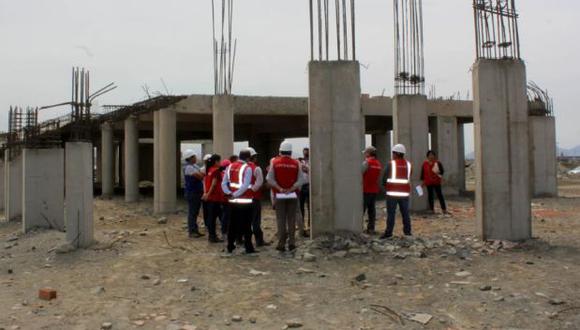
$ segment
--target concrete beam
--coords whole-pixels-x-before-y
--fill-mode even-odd
[[[170,109],[163,109],[158,111],[155,123],[154,153],[155,161],[155,194],[155,212],[162,214],[175,212],[177,201],[177,175],[176,170],[178,165],[177,160],[179,156],[177,148],[176,127],[176,114],[174,110]]]
[[[234,154],[234,98],[229,95],[216,95],[213,99],[213,144],[214,152],[226,158]]]
[[[108,198],[112,197],[114,192],[115,172],[115,147],[113,141],[113,130],[110,123],[106,122],[101,125],[101,154],[102,196]]]
[[[52,148],[50,149],[23,149],[22,157],[23,171],[22,196],[22,228],[24,233],[36,228],[42,228],[55,229],[61,231],[65,231],[64,210],[64,150],[61,148]]]
[[[556,125],[554,117],[536,116],[529,116],[530,155],[530,168],[533,197],[558,197],[557,169]]]
[[[65,163],[66,171],[65,175],[66,203],[65,213],[66,225],[66,239],[68,243],[77,248],[87,248],[94,243],[93,199],[93,183],[92,176],[93,152],[93,147],[91,143],[79,142],[67,142],[65,146]]]
[[[311,192],[312,236],[316,237],[326,233],[333,233],[341,231],[361,232],[363,227],[362,216],[362,174],[360,168],[362,157],[361,151],[364,146],[364,138],[362,132],[364,122],[361,107],[360,75],[359,62],[309,62],[309,129],[311,153]]]
[[[519,60],[486,60],[480,59],[473,66],[474,112],[476,164],[476,215],[480,236],[485,240],[507,240],[516,241],[530,239],[532,234],[531,219],[531,202],[529,158],[529,138],[526,69],[524,63]]]
[[[15,156],[12,160],[9,156],[10,152],[7,148],[5,151],[5,188],[4,192],[5,202],[5,221],[12,221],[22,217],[22,190],[23,180],[22,155]]]
[[[411,162],[413,168],[411,181],[412,183],[411,210],[416,211],[424,211],[428,209],[428,202],[426,196],[418,196],[415,192],[415,187],[421,184],[420,176],[422,163],[428,150],[428,137],[429,129],[427,111],[427,100],[425,96],[419,95],[397,95],[394,99],[394,113],[393,117],[394,129],[394,144],[403,144],[406,148],[407,152],[406,159]]]
[[[125,136],[124,139],[124,170],[125,202],[137,202],[139,199],[139,140],[138,119],[132,116],[126,119],[124,125]]]

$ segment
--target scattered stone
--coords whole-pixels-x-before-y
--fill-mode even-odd
[[[140,327],[144,325],[145,325],[145,321],[143,320],[137,320],[133,322],[133,324]]]
[[[179,279],[178,278],[177,283],[184,284],[182,283],[187,283],[189,280],[190,279],[182,278],[184,279]]]
[[[396,259],[402,260],[406,259],[407,255],[406,253],[398,253],[394,254],[393,258]]]
[[[356,281],[359,282],[365,281],[367,279],[366,274],[362,273],[358,275],[355,278]]]
[[[151,278],[150,275],[144,274],[139,277],[143,280],[149,280]]]
[[[18,237],[14,236],[9,237],[6,241],[7,242],[13,242],[18,240]]]
[[[315,273],[315,271],[310,269],[304,268],[300,268],[297,270],[297,274],[310,274]]]
[[[316,261],[317,258],[316,255],[309,253],[304,253],[303,258],[304,261],[307,262],[312,262]]]
[[[13,269],[8,269],[7,272],[9,274],[13,274]]]
[[[505,298],[502,296],[500,296],[496,298],[493,300],[496,302],[501,302],[505,301]]]
[[[162,217],[158,219],[157,222],[158,224],[163,225],[168,223],[168,221],[167,217]]]
[[[101,294],[105,292],[105,288],[100,286],[95,288],[92,291],[92,293],[96,295]]]
[[[153,281],[153,285],[157,286],[161,284],[161,280],[160,279],[156,279]]]
[[[287,328],[300,328],[304,325],[300,322],[295,320],[290,320],[292,321],[287,321],[286,324]]]
[[[255,317],[250,317],[249,320],[250,323],[255,324],[257,322],[257,318]]]
[[[55,252],[58,254],[66,254],[75,251],[76,249],[74,246],[68,243],[66,243],[62,245],[55,249]]]
[[[561,300],[557,299],[550,299],[549,302],[549,304],[556,306],[557,306],[565,304],[565,302]]]
[[[270,304],[266,306],[266,309],[271,310],[276,310],[277,308],[277,306],[273,304]]]
[[[234,322],[239,322],[243,321],[243,318],[239,315],[236,315],[232,316],[231,320]]]
[[[105,322],[101,324],[101,328],[99,329],[104,330],[111,330],[113,326],[114,325],[110,322]]]
[[[39,290],[39,299],[45,300],[49,301],[57,298],[57,291],[51,288],[43,288]]]
[[[343,258],[347,256],[348,252],[346,251],[338,251],[334,253],[330,256],[337,258]]]
[[[492,289],[493,288],[489,285],[484,285],[480,287],[480,291],[491,291]]]
[[[455,273],[455,276],[460,277],[468,277],[472,275],[470,272],[466,271],[463,271]]]
[[[260,271],[252,269],[251,269],[249,273],[251,274],[249,275],[258,276],[264,276],[270,274],[267,272]]]
[[[533,265],[536,264],[532,261],[527,261],[526,264],[529,265]]]
[[[405,314],[405,315],[409,320],[420,323],[420,324],[425,325],[429,323],[433,317],[432,315],[424,313],[408,313],[410,314]]]
[[[368,254],[368,250],[360,248],[355,248],[357,249],[353,249],[349,250],[349,253],[357,255],[361,255]]]
[[[167,316],[163,315],[158,315],[160,316],[157,316],[153,319],[158,322],[159,322],[163,321],[167,319]]]

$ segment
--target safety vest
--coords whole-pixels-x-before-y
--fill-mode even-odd
[[[392,160],[390,166],[390,172],[387,180],[386,187],[386,195],[392,197],[397,197],[402,198],[409,197],[411,193],[411,186],[410,182],[412,167],[411,163],[404,159],[399,159],[397,160]]]
[[[441,176],[434,172],[433,169],[436,163],[437,164],[439,163],[436,161],[432,163],[428,161],[423,162],[423,179],[425,186],[440,185],[442,184]]]
[[[296,182],[300,169],[300,164],[298,161],[286,156],[280,156],[272,159],[272,167],[270,170],[274,171],[274,176],[276,181],[281,188],[288,189],[292,188]],[[279,190],[274,192],[279,193]]]
[[[374,194],[379,193],[380,189],[379,188],[379,180],[380,174],[382,170],[382,164],[376,158],[372,157],[368,157],[366,160],[367,164],[367,169],[363,175],[363,192],[365,193]]]
[[[246,170],[251,168],[248,164],[240,161],[232,163],[229,167],[229,173],[228,171],[229,180],[229,190],[233,193],[240,189],[242,185],[243,181],[244,174]],[[253,193],[250,186],[243,195],[229,201],[230,203],[239,204],[251,204],[253,201]],[[254,175],[252,171],[252,178]]]
[[[253,175],[252,177],[251,186],[254,187],[256,180],[256,170],[258,167],[255,163],[251,162],[248,162],[248,167],[249,165],[252,170]],[[258,200],[262,198],[262,194],[261,189],[263,187],[259,187],[261,188],[257,191],[253,191],[253,198]]]

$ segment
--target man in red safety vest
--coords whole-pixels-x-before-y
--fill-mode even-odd
[[[278,241],[276,249],[281,252],[285,251],[286,242],[288,239],[288,249],[291,251],[296,249],[295,238],[296,222],[296,218],[298,214],[299,203],[298,196],[300,187],[306,182],[303,173],[300,168],[300,163],[296,160],[291,158],[292,154],[292,144],[284,141],[279,148],[280,154],[271,160],[270,169],[267,175],[267,181],[273,190],[276,212],[277,223]]]
[[[379,185],[381,172],[383,170],[381,162],[376,158],[377,152],[376,147],[370,146],[363,151],[365,158],[362,166],[363,176],[363,214],[368,211],[368,223],[366,233],[373,235],[375,234],[376,212],[376,200],[377,196],[380,191],[380,187]]]
[[[230,216],[227,236],[228,240],[227,249],[228,253],[232,253],[235,248],[236,239],[243,236],[246,253],[256,253],[252,243],[252,230],[251,230],[253,210],[253,201],[254,193],[251,188],[252,182],[254,182],[254,171],[248,162],[251,156],[250,151],[246,150],[242,150],[239,154],[239,159],[227,167],[222,183],[222,190],[229,200],[230,212]]]
[[[412,235],[411,222],[409,211],[409,204],[411,192],[411,182],[412,166],[410,162],[405,159],[406,149],[404,145],[398,144],[393,147],[392,152],[393,157],[388,166],[385,172],[383,180],[385,184],[387,211],[387,225],[386,232],[380,238],[385,239],[392,237],[395,224],[395,219],[398,204],[403,218],[404,233],[407,237]]]

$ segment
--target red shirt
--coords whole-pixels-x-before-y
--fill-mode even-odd
[[[271,170],[274,171],[275,180],[281,188],[288,189],[292,188],[297,181],[298,176],[300,169],[300,163],[296,160],[286,156],[280,156],[272,159],[272,166]]]
[[[433,163],[427,160],[423,163],[422,174],[422,178],[426,186],[439,185],[442,183],[441,176],[436,173],[433,171],[433,167],[434,167],[436,163],[439,167],[439,163],[437,161],[433,162]]]
[[[204,193],[208,193],[211,187],[213,180],[217,179],[216,185],[213,190],[211,194],[208,195],[207,201],[212,202],[224,202],[226,201],[225,197],[221,188],[222,177],[222,173],[220,172],[218,167],[213,167],[208,170],[207,174],[204,178]]]
[[[368,157],[366,160],[367,165],[367,169],[363,175],[363,193],[375,194],[380,192],[379,183],[379,178],[382,171],[382,164],[374,157]]]

